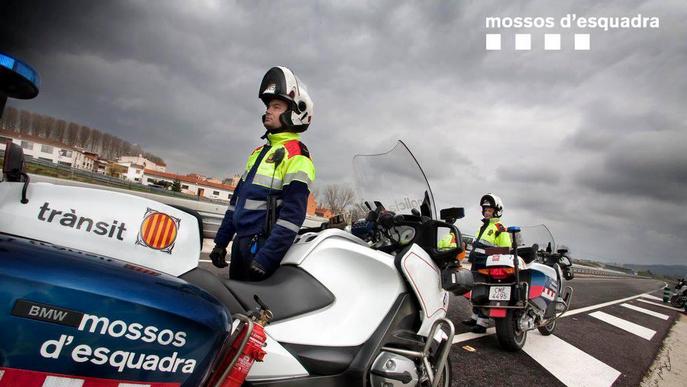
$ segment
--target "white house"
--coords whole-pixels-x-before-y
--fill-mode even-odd
[[[144,184],[143,177],[145,167],[142,165],[134,163],[129,161],[130,162],[118,162],[117,164],[121,165],[127,168],[127,172],[121,175],[124,179],[135,182]]]
[[[97,154],[63,144],[56,141],[36,136],[8,131],[0,131],[0,149],[4,150],[6,141],[10,140],[14,143],[21,146],[25,155],[41,160],[69,167],[82,169],[92,171],[94,170],[94,160],[97,160]]]
[[[235,186],[210,181],[194,174],[188,175],[179,175],[171,173],[156,171],[149,168],[144,171],[142,183],[148,185],[157,184],[160,180],[174,184],[174,181],[179,181],[181,185],[181,192],[197,196],[201,196],[210,199],[229,201],[234,192]]]
[[[140,154],[137,156],[120,156],[117,161],[119,164],[124,165],[123,163],[131,163],[142,166],[146,169],[149,169],[160,172],[166,172],[166,164],[162,163],[156,163],[147,159]]]

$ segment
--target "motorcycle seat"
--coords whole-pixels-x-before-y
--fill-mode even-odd
[[[249,282],[230,280],[220,280],[238,301],[245,310],[253,310],[258,306],[254,298],[256,294],[269,308],[273,314],[272,322],[304,314],[323,308],[333,303],[335,299],[334,295],[318,281],[307,272],[297,267],[282,265],[268,278],[259,282]]]
[[[247,311],[243,306],[236,298],[224,285],[218,277],[210,271],[198,267],[178,277],[204,290],[214,297],[229,309],[230,314],[239,313],[244,313]]]

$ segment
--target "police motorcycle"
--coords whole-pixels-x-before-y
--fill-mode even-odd
[[[452,377],[448,357],[453,335],[453,324],[445,318],[449,299],[447,288],[459,295],[469,290],[471,277],[449,265],[461,248],[437,250],[437,228],[446,227],[459,236],[460,232],[451,224],[437,219],[430,188],[417,162],[402,143],[386,154],[357,158],[365,176],[360,193],[378,193],[364,183],[385,181],[387,191],[403,182],[403,195],[372,198],[368,226],[372,234],[366,241],[342,230],[323,227],[304,231],[295,241],[278,270],[267,280],[255,283],[223,280],[198,266],[202,240],[202,224],[193,212],[132,195],[94,189],[31,182],[24,170],[21,146],[7,143],[4,150],[3,177],[0,190],[0,386],[113,385],[164,387],[179,386],[233,386],[242,384],[256,386],[430,386],[448,386]],[[26,64],[1,57],[0,87],[10,97],[27,98],[31,93],[14,93],[22,88],[37,93],[37,74]],[[462,216],[462,208],[441,211],[451,222]],[[379,200],[387,200],[394,213],[385,209]],[[379,170],[391,166],[401,175]],[[267,323],[257,334],[252,329]]]
[[[684,278],[683,278],[678,281],[675,287],[672,295],[671,296],[670,301],[671,305],[677,308],[683,308],[687,303],[687,285]]]
[[[510,351],[519,351],[526,342],[527,332],[536,328],[543,336],[551,335],[556,327],[556,321],[570,308],[574,288],[566,285],[566,281],[573,279],[572,262],[567,248],[562,246],[557,249],[552,235],[545,225],[526,227],[509,227],[508,232],[512,234],[513,248],[484,247],[474,248],[480,253],[486,255],[486,266],[474,273],[474,287],[471,293],[471,300],[474,307],[481,308],[484,314],[495,320],[496,336],[501,347]]]

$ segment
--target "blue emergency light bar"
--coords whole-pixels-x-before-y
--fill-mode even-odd
[[[38,95],[40,83],[39,73],[30,66],[22,61],[0,52],[0,77],[2,88],[0,91],[0,116],[7,98],[30,99]]]
[[[11,71],[13,71],[20,75],[32,83],[37,89],[40,85],[40,78],[37,71],[25,63],[21,61],[6,55],[0,52],[0,66],[4,67]]]

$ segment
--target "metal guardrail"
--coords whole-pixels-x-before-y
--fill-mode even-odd
[[[641,278],[633,274],[612,270],[607,269],[597,268],[586,266],[582,266],[574,264],[573,267],[573,273],[578,274],[593,276],[614,277],[639,278]]]

